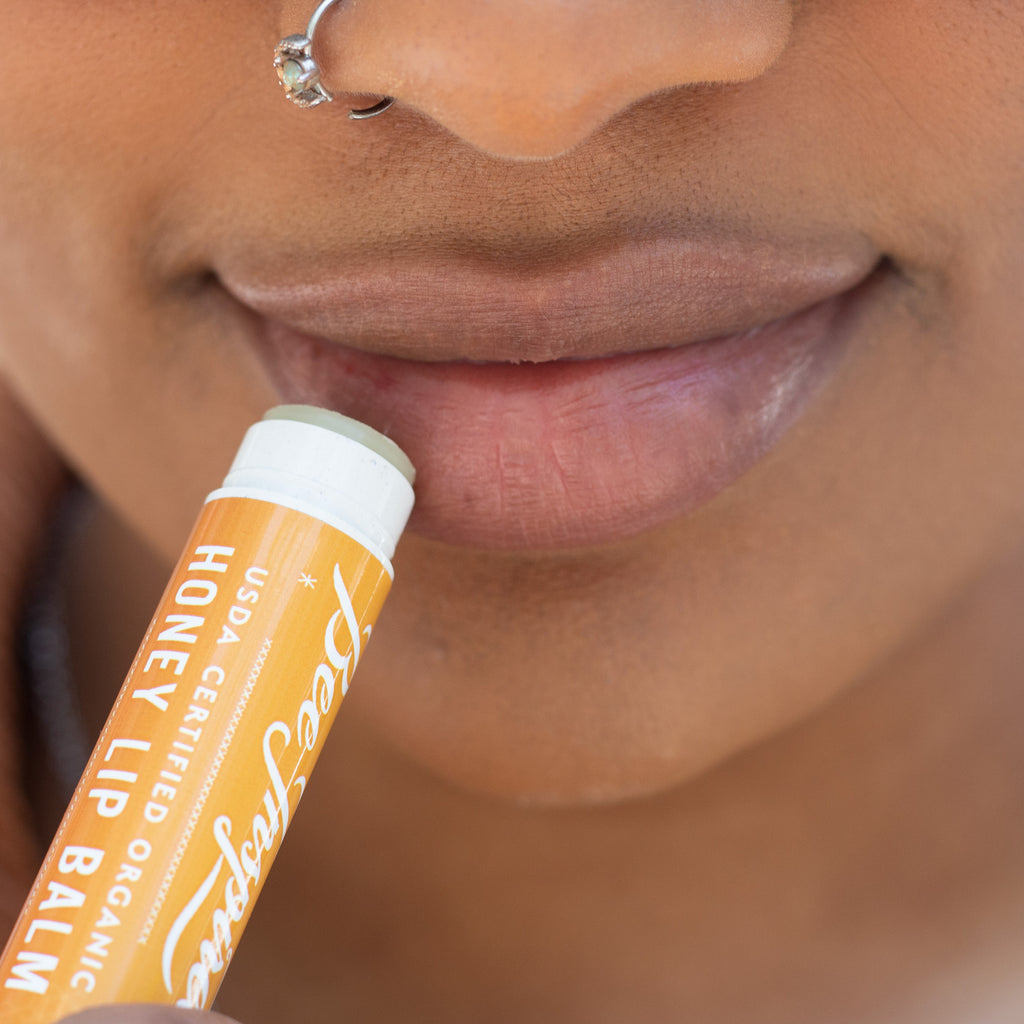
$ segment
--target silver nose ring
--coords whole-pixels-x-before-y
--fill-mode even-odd
[[[319,21],[330,6],[339,0],[322,0],[311,17],[305,33],[289,35],[280,41],[275,48],[274,65],[287,98],[300,107],[309,108],[334,99],[333,95],[322,83],[321,70],[313,55],[313,41]],[[385,97],[371,107],[349,110],[348,118],[355,120],[365,120],[381,114],[395,102],[393,97]]]

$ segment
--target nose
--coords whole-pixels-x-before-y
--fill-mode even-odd
[[[747,81],[765,72],[786,48],[791,29],[793,0],[344,0],[327,9],[317,31],[316,53],[331,91],[389,95],[424,114],[474,146],[497,155],[522,158],[552,157],[579,143],[622,109],[655,92],[698,84]],[[300,31],[311,12],[299,0],[285,0],[286,32]]]

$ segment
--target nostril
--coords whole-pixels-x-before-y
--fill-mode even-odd
[[[313,52],[316,41],[316,31],[324,14],[337,0],[323,0],[313,12],[304,33],[290,35],[281,40],[275,49],[274,65],[277,70],[279,80],[287,98],[301,108],[310,108],[333,100],[333,95],[326,87],[323,82],[321,69]],[[349,119],[364,120],[377,116],[387,110],[394,102],[392,97],[386,96],[370,107],[349,110]]]

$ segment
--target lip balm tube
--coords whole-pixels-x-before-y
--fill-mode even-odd
[[[389,439],[339,414],[304,406],[281,406],[249,430],[222,487],[208,497],[0,960],[0,1023],[47,1024],[78,1010],[103,1003],[152,1002],[207,1009],[214,998],[391,585],[391,557],[413,504],[411,462]]]

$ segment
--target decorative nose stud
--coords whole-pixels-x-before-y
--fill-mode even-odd
[[[281,40],[275,48],[274,65],[287,98],[300,107],[309,108],[334,99],[333,94],[323,85],[320,68],[313,54],[313,41],[319,21],[328,8],[339,0],[323,0],[314,12],[304,34],[292,34]],[[370,107],[350,110],[348,117],[354,120],[364,120],[377,116],[389,108],[394,102],[393,97],[386,97]]]

